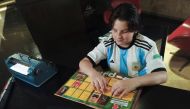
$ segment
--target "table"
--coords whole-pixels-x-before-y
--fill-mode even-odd
[[[169,87],[158,85],[159,86],[155,86],[144,88],[144,89],[142,93],[138,102],[137,107],[136,109],[188,109],[190,107],[189,103],[190,97],[190,92],[188,91],[183,90]]]
[[[54,77],[49,80],[39,88],[34,87],[21,81],[16,79],[14,86],[14,87],[6,105],[6,109],[88,109],[90,108],[81,104],[70,101],[53,95],[60,88],[62,84],[66,82],[76,69],[71,69],[61,68],[63,69],[59,69],[59,71]],[[190,107],[189,105],[190,97],[190,92],[188,91],[178,89],[164,86],[160,85],[156,85],[158,86],[144,87],[141,95],[136,106],[136,109],[182,109]]]

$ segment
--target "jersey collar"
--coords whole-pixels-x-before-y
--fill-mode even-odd
[[[116,45],[121,49],[128,49],[133,45],[138,34],[138,32],[136,32],[135,34],[134,32],[133,38],[129,46],[127,47],[123,47],[119,45],[115,42]]]

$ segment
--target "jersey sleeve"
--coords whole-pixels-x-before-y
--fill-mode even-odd
[[[106,48],[103,42],[104,41],[101,42],[91,51],[87,54],[87,57],[91,59],[90,60],[94,62],[96,64],[98,64],[101,60],[106,59],[107,55],[106,57]]]
[[[163,62],[162,58],[159,53],[157,48],[156,43],[153,43],[152,47],[148,53],[146,57],[146,61],[147,65],[146,64],[147,73],[150,73],[156,71],[166,71],[165,66]]]

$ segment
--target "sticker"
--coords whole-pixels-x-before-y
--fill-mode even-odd
[[[67,91],[68,87],[66,86],[64,86],[60,88],[57,93],[58,95],[62,95],[63,93]]]
[[[77,98],[82,94],[83,90],[78,89],[73,93],[72,97]]]
[[[86,77],[86,75],[78,73],[75,77],[75,79],[79,81],[83,81]]]
[[[127,107],[128,106],[128,102],[126,101],[121,100],[112,98],[112,100],[110,102],[114,104],[118,104],[118,105]]]
[[[80,85],[79,89],[86,89],[87,87],[90,83],[86,82],[84,82]]]
[[[113,104],[112,109],[119,109],[120,108],[118,104]]]
[[[100,97],[102,95],[99,93],[93,93],[90,98],[89,101],[89,102],[96,103]]]
[[[81,84],[81,81],[77,81],[79,80],[75,81],[72,85],[72,87],[78,88]]]
[[[98,104],[103,105],[107,104],[108,100],[109,102],[110,97],[103,95],[101,95],[101,96],[98,100],[97,102]]]
[[[71,95],[75,92],[76,88],[70,88],[63,94],[67,96],[73,96]]]
[[[85,91],[84,91],[79,98],[80,99],[84,101],[86,101],[90,95],[92,93]]]

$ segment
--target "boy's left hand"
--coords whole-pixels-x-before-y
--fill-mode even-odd
[[[112,90],[112,96],[119,96],[119,98],[121,98],[127,94],[128,93],[136,89],[138,86],[136,81],[133,81],[133,79],[128,79],[126,80],[121,80],[117,81],[114,85],[113,83]]]

